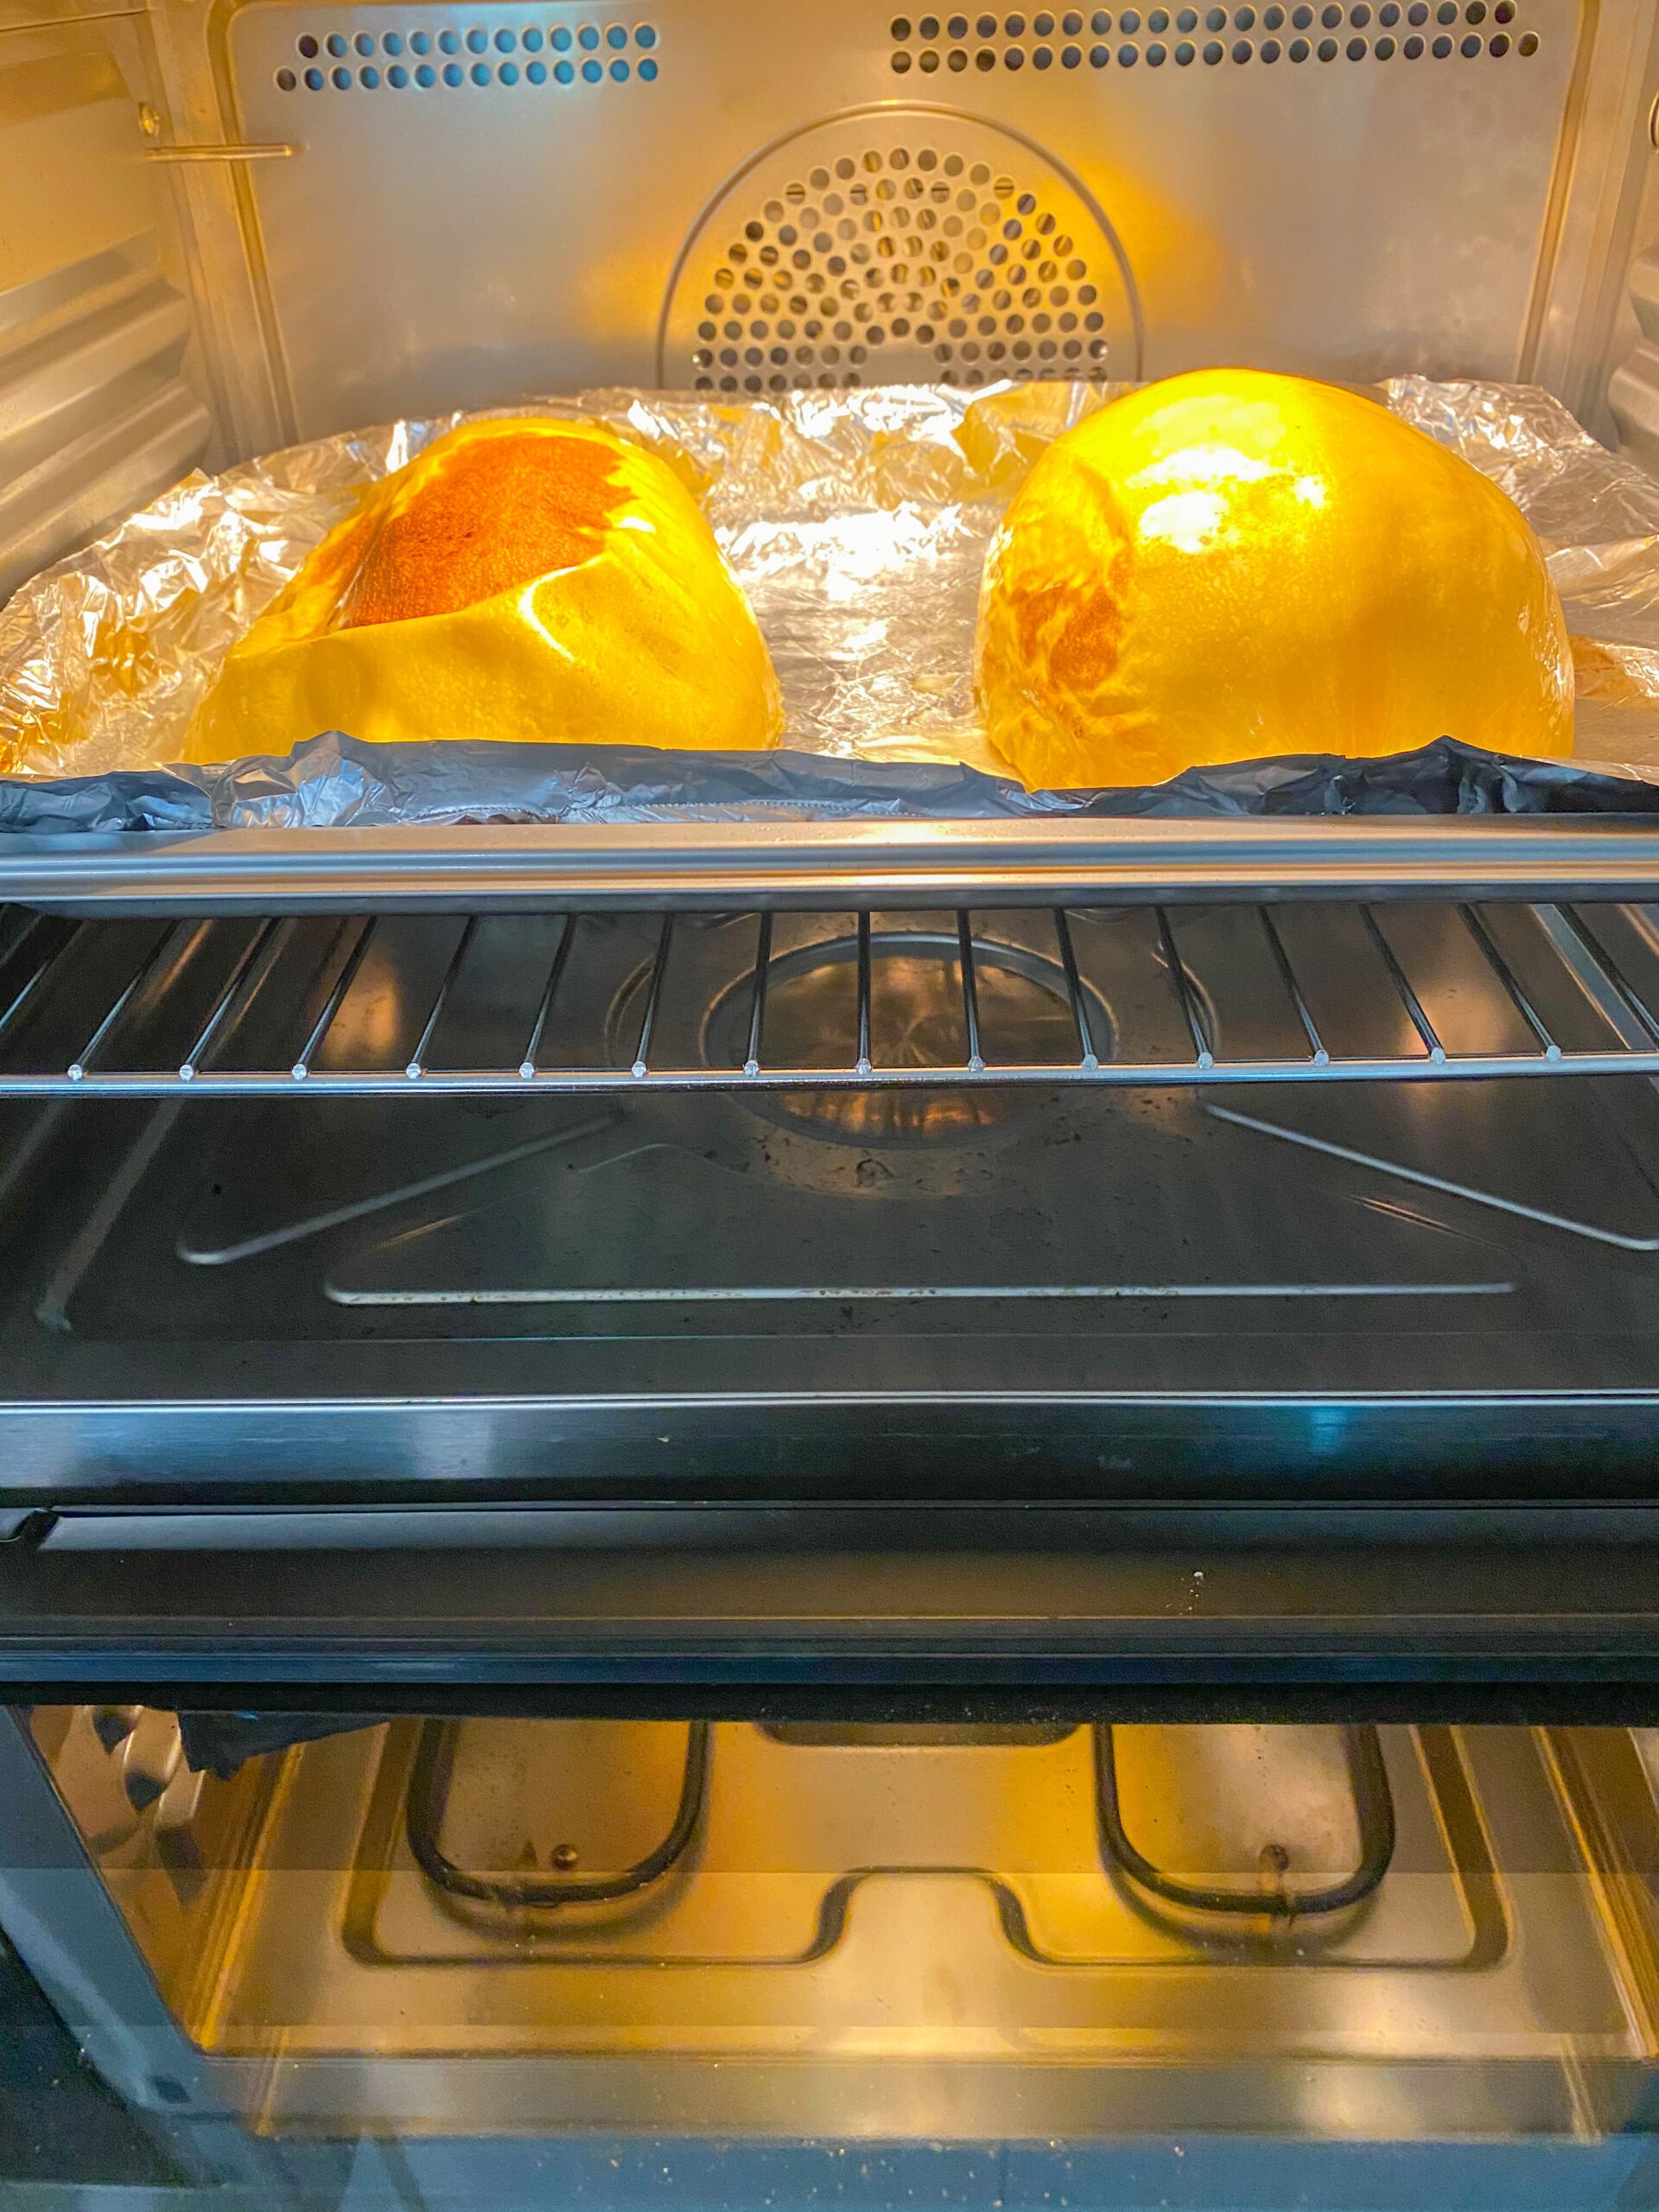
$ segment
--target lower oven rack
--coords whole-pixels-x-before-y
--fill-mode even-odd
[[[1058,903],[992,916],[962,906],[929,915],[848,907],[813,916],[661,911],[630,915],[367,915],[114,920],[0,908],[0,1096],[391,1095],[859,1090],[1071,1084],[1158,1086],[1659,1074],[1659,910],[1640,906],[1345,900],[1316,906],[1080,909]],[[797,1020],[781,1039],[772,1014],[778,989],[807,964],[848,972],[842,1048]],[[1030,1028],[985,1018],[987,970],[1049,1007],[1039,1057],[1029,1048]],[[515,930],[518,998],[455,1019],[501,969],[483,933]],[[707,985],[710,931],[719,932],[724,1044],[690,1003]],[[416,927],[448,933],[425,979],[396,940]],[[1109,977],[1102,981],[1079,941],[1109,931]],[[1347,945],[1347,971],[1319,963],[1324,941]],[[524,936],[539,928],[542,947],[528,984]],[[1142,1009],[1139,1029],[1117,1016],[1126,993]],[[912,1018],[919,992],[932,1010],[925,1037]],[[1348,1018],[1363,1003],[1369,1045]]]

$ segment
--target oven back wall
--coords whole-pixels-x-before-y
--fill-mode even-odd
[[[168,16],[173,69],[197,102],[210,85],[227,136],[262,153],[238,166],[245,248],[264,289],[285,432],[307,436],[360,422],[602,384],[695,384],[719,390],[1078,372],[1160,375],[1222,359],[1359,380],[1402,371],[1545,377],[1570,398],[1594,403],[1592,353],[1621,289],[1634,209],[1618,213],[1652,27],[1647,12],[1541,0],[1337,0],[1324,4],[897,16],[883,0],[831,11],[764,10],[748,0],[605,6],[306,7],[256,2],[202,19]]]

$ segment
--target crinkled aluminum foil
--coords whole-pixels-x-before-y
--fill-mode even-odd
[[[1394,410],[1454,449],[1499,484],[1525,512],[1544,548],[1573,639],[1576,694],[1576,750],[1579,757],[1649,769],[1659,763],[1659,482],[1625,456],[1610,452],[1589,435],[1560,402],[1539,388],[1406,377],[1382,387]]]
[[[1109,398],[1113,386],[1054,384],[967,393],[944,387],[897,387],[730,403],[607,391],[510,410],[600,418],[661,454],[694,486],[766,635],[785,693],[789,746],[836,756],[996,765],[976,724],[971,692],[972,634],[982,559],[1002,511],[1036,455],[1056,435]],[[453,416],[317,441],[210,478],[198,473],[91,548],[46,571],[0,609],[0,772],[35,777],[99,774],[175,760],[194,709],[229,649],[362,491],[463,417]],[[1551,396],[1534,388],[1408,378],[1382,387],[1389,406],[1495,478],[1529,515],[1544,543],[1575,641],[1580,755],[1622,764],[1659,764],[1659,483],[1592,441]]]

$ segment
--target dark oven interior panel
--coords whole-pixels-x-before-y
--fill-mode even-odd
[[[994,915],[423,918],[39,925],[16,934],[0,1077],[6,1103],[3,1499],[16,1507],[137,1499],[597,1495],[1103,1500],[1192,1495],[1643,1497],[1654,1429],[1659,1102],[1643,1067],[1655,1044],[1659,969],[1640,909],[1319,906]]]

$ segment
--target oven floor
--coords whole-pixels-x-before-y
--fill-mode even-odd
[[[1494,1300],[1510,1327],[1528,1220],[1491,1206],[1440,1207],[1421,1186],[1281,1142],[1171,1094],[1130,1103],[1017,1096],[1007,1123],[982,1135],[957,1125],[996,1101],[924,1098],[899,1141],[831,1142],[718,1099],[652,1101],[600,1112],[533,1107],[489,1123],[442,1111],[417,1130],[406,1109],[240,1112],[204,1161],[199,1129],[180,1130],[143,1192],[78,1277],[60,1279],[51,1297],[73,1332],[201,1341],[257,1333],[304,1338],[518,1337],[639,1342],[700,1337],[938,1338],[1339,1335],[1414,1329],[1495,1331]],[[1608,1233],[1659,1240],[1659,1202],[1633,1174],[1626,1189],[1552,1192],[1587,1218],[1599,1257]]]
[[[1659,1263],[1659,1098],[1645,1083],[1251,1089],[1227,1093],[931,1095],[912,1101],[843,1095],[827,1100],[829,1135],[804,1111],[706,1097],[609,1104],[329,1102],[160,1110],[108,1164],[118,1172],[97,1214],[53,1264],[13,1248],[15,1287],[34,1280],[35,1320],[78,1340],[181,1343],[511,1338],[653,1341],[698,1337],[998,1338],[1325,1339],[1446,1334],[1504,1340],[1531,1326],[1619,1334],[1647,1325]]]
[[[219,1841],[193,1877],[113,1856],[105,1872],[141,1940],[171,1948],[163,1988],[232,2101],[276,2132],[373,2127],[463,2133],[546,2124],[806,2127],[822,2100],[853,2133],[969,2132],[1075,2124],[1084,2107],[1120,2126],[1183,2121],[1382,2137],[1420,2132],[1449,2098],[1460,2131],[1606,2125],[1655,2037],[1584,1853],[1567,1772],[1548,1738],[1522,1730],[1382,1729],[1376,1737],[1394,1846],[1349,1906],[1284,1917],[1220,1911],[1153,1895],[1116,1856],[1096,1806],[1096,1732],[1065,1726],[923,1727],[413,1719],[361,1730],[258,1762],[231,1786],[233,1823],[205,1804],[194,1825]],[[1348,1874],[1366,1858],[1367,1827],[1341,1730],[1243,1727],[1111,1731],[1121,1831],[1164,1877],[1224,1885],[1243,1904]],[[522,1895],[582,1879],[617,1894],[553,1907]],[[67,1793],[98,1752],[72,1735],[57,1760]]]

